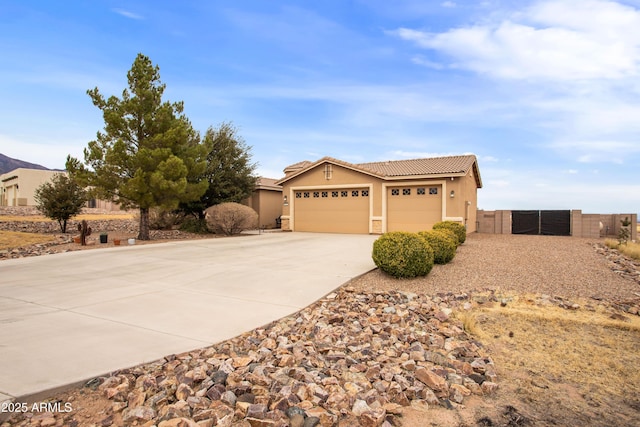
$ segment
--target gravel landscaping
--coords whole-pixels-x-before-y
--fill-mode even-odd
[[[377,269],[352,281],[350,285],[361,290],[399,290],[429,294],[470,292],[476,290],[492,290],[522,294],[545,294],[567,298],[600,299],[615,302],[640,299],[640,263],[626,260],[615,251],[610,250],[596,240],[554,236],[471,234],[463,245],[458,248],[455,258],[449,264],[435,266],[427,277],[412,279],[394,280]],[[629,264],[623,268],[618,267],[624,263]]]

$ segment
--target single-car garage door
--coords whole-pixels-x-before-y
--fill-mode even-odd
[[[404,231],[415,232],[430,230],[434,224],[442,220],[442,189],[441,185],[434,185],[432,186],[417,186],[395,187],[387,188],[387,231]]]
[[[369,233],[369,189],[327,189],[294,191],[293,219],[293,230],[298,231],[344,233]]]

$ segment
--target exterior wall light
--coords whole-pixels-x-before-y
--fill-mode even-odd
[[[289,204],[288,202],[288,198],[285,194],[284,198],[284,202],[283,205],[286,206],[290,205]]]
[[[454,198],[455,196],[455,191],[453,190],[451,190],[450,194],[450,198]]]

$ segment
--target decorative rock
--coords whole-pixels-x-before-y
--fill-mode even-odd
[[[322,299],[301,312],[211,347],[167,357],[163,360],[136,367],[103,379],[97,390],[112,400],[114,414],[121,410],[124,424],[191,427],[193,421],[201,427],[243,427],[283,426],[303,427],[345,425],[358,425],[372,427],[395,425],[393,417],[399,414],[398,408],[410,406],[423,410],[448,402],[462,403],[472,393],[479,395],[491,393],[497,386],[493,363],[476,343],[468,337],[450,310],[470,301],[469,296],[442,295],[431,297],[392,291],[363,294],[339,290],[332,299]]]
[[[378,408],[364,413],[358,418],[361,426],[366,427],[380,427],[385,420],[386,412],[383,408]]]
[[[338,420],[338,416],[320,407],[315,407],[306,411],[308,416],[307,420],[312,419],[308,424],[313,425],[313,419],[318,419],[320,425],[325,426],[332,426],[336,425]],[[305,419],[305,423],[307,422]]]
[[[158,427],[201,427],[199,424],[193,421],[186,418],[174,418],[174,419],[162,421],[158,424]]]
[[[260,419],[249,417],[248,417],[244,419],[247,421],[251,427],[271,427],[276,425],[276,422],[273,420],[264,419]]]
[[[182,383],[180,384],[179,384],[175,393],[177,399],[186,401],[188,397],[192,396],[194,393],[193,389],[189,386],[183,383]]]
[[[145,422],[151,420],[156,417],[156,411],[152,408],[145,406],[141,406],[134,408],[129,408],[124,410],[122,418],[125,423],[131,423],[135,421],[141,422],[139,421]]]
[[[370,412],[372,410],[371,409],[365,400],[356,400],[351,410],[352,413],[357,416],[360,416],[366,412]]]
[[[311,417],[307,417],[304,421],[303,427],[315,427],[321,424],[321,422],[320,418],[313,416],[309,416]]]
[[[292,427],[304,427],[305,421],[305,419],[303,415],[295,413],[292,417],[289,417],[289,426]]]
[[[490,381],[486,381],[482,383],[481,387],[484,394],[490,394],[494,392],[498,387],[498,384],[495,383]]]
[[[223,403],[218,401],[215,401],[211,403],[211,408],[217,420],[217,426],[222,427],[229,427],[233,422],[234,417],[234,413],[233,409]]]
[[[415,372],[415,377],[426,385],[430,388],[435,392],[444,392],[448,389],[446,379],[430,370],[428,370],[423,367],[418,367]]]

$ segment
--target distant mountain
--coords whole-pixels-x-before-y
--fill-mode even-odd
[[[20,160],[11,158],[0,153],[0,175],[11,171],[17,168],[26,168],[44,170],[50,170],[42,165],[35,164]]]

